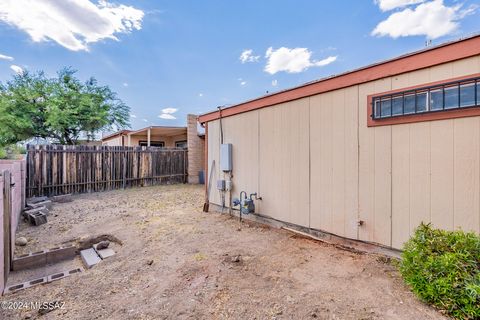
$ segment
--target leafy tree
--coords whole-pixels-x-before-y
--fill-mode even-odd
[[[79,139],[84,137],[91,141],[100,130],[129,128],[129,107],[118,98],[115,92],[111,91],[108,86],[100,86],[93,77],[82,83],[75,75],[76,71],[70,68],[64,68],[58,72],[56,78],[47,78],[43,72],[33,73],[25,72],[15,75],[13,79],[5,84],[0,84],[0,147],[35,137],[57,140],[60,144],[76,144]]]

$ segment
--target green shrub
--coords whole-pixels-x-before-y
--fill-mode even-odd
[[[1,147],[0,145],[0,159],[11,159],[9,160],[16,159],[21,159],[23,154],[26,154],[26,148],[18,145],[7,145],[9,146]]]
[[[448,231],[435,229],[429,224],[421,224],[415,231],[414,235],[405,245],[400,266],[400,271],[406,283],[412,287],[413,292],[423,300],[445,311],[452,316],[459,319],[480,319],[480,237],[473,233],[466,233],[462,231]]]

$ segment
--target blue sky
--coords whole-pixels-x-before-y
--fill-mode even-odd
[[[113,1],[75,0],[56,1],[40,0],[3,0],[0,4],[0,81],[5,82],[21,69],[42,70],[51,75],[64,66],[76,68],[80,78],[95,77],[103,84],[110,86],[131,108],[133,129],[151,125],[184,125],[186,114],[207,112],[219,105],[230,105],[316,79],[343,72],[425,47],[425,40],[430,39],[436,44],[480,31],[478,1],[406,0],[321,1],[305,0],[184,1],[124,0]]]

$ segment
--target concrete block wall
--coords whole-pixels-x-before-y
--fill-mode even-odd
[[[12,189],[12,208],[10,220],[11,222],[11,249],[14,253],[15,245],[15,236],[22,210],[25,206],[26,184],[26,160],[0,160],[0,279],[0,294],[3,290],[5,285],[4,280],[4,267],[3,263],[4,259],[4,238],[3,231],[4,203],[3,194],[4,178],[2,174],[3,172],[8,170],[11,174],[14,185]]]
[[[188,157],[188,183],[197,184],[199,183],[199,178],[198,174],[204,167],[204,152],[205,140],[198,136],[197,121],[197,116],[190,113],[187,117],[187,135]]]
[[[2,173],[0,171],[0,296],[3,291],[5,286],[4,279],[4,247],[3,243],[4,239],[3,224],[3,188],[4,182]]]

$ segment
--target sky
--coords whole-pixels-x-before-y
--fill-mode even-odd
[[[429,43],[433,45],[471,35],[480,32],[480,0],[348,0],[325,1],[303,0],[251,0],[233,1],[207,0],[197,1],[175,0],[131,0],[106,1],[84,0],[0,0],[0,82],[7,82],[17,72],[42,70],[52,77],[62,68],[67,66],[78,70],[78,77],[84,81],[92,75],[103,85],[108,85],[131,109],[131,124],[133,129],[154,125],[184,126],[189,113],[199,114],[214,110],[218,106],[228,106],[314,80],[340,73],[423,48]]]

